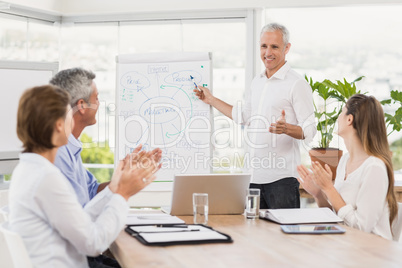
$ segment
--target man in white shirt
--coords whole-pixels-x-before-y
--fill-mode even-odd
[[[247,126],[245,130],[246,141],[249,141],[249,155],[244,156],[252,168],[252,182],[249,187],[261,189],[260,208],[300,208],[299,184],[296,178],[297,174],[297,166],[300,161],[300,153],[299,146],[300,140],[311,141],[316,132],[314,116],[312,90],[308,83],[292,69],[285,59],[290,47],[288,30],[284,26],[274,23],[265,26],[262,30],[260,38],[260,55],[265,67],[264,72],[254,78],[250,87],[245,93],[245,104],[233,106],[213,96],[208,89],[200,86],[194,90],[199,98],[204,102],[211,105],[236,122]]]

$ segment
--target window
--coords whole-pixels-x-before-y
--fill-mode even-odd
[[[237,101],[241,100],[245,87],[246,44],[246,26],[244,20],[225,20],[201,21],[183,21],[183,47],[184,51],[207,51],[212,52],[213,72],[213,95],[232,105]],[[214,164],[214,172],[221,172],[234,171],[241,168],[236,166],[235,155],[237,153],[243,156],[243,148],[235,145],[233,135],[229,135],[229,129],[233,129],[233,122],[229,119],[225,117],[217,110],[213,108],[214,124],[215,133],[220,129],[225,130],[217,135],[212,143],[216,145],[213,152],[213,157],[217,160]]]
[[[39,20],[13,15],[0,14],[0,60],[11,61],[58,61],[59,55],[58,46],[59,30],[59,26],[54,26],[53,23],[46,22]],[[5,174],[5,181],[10,180],[10,175]],[[0,182],[1,182],[3,174],[0,174]],[[3,131],[16,131],[14,130],[8,129]]]
[[[402,12],[402,5],[394,6],[369,6],[349,7],[307,8],[266,9],[266,23],[277,22],[286,26],[290,32],[290,41],[292,46],[287,58],[293,67],[302,75],[306,74],[316,80],[321,81],[327,78],[333,80],[341,80],[345,78],[350,82],[362,75],[366,76],[356,86],[363,92],[367,92],[380,100],[389,98],[391,90],[400,89],[402,78],[402,36],[392,29],[402,27],[402,17],[398,14]],[[401,141],[402,133],[393,132],[389,137],[395,169],[402,169],[402,154]],[[390,107],[384,106],[385,112],[394,112],[398,107]],[[342,143],[340,143],[341,149],[345,149]]]
[[[97,116],[97,124],[89,127],[85,129],[85,133],[92,137],[94,143],[109,141],[109,145],[114,146],[111,142],[114,138],[108,130],[114,128],[114,120],[110,123],[109,109],[114,109],[115,77],[116,69],[115,58],[118,53],[118,27],[117,23],[88,23],[84,24],[79,24],[63,26],[62,30],[61,41],[60,70],[75,67],[81,67],[92,71],[97,75],[95,80],[99,93],[99,97],[100,105]],[[88,143],[87,146],[93,146]]]
[[[22,17],[2,14],[0,17],[0,60],[41,61],[55,62],[59,60],[59,35],[60,25],[35,19],[29,19]]]
[[[95,151],[94,147],[105,147],[107,141],[112,151],[114,146],[115,125],[114,120],[114,106],[116,66],[115,56],[119,54],[182,51],[208,51],[213,53],[214,74],[213,79],[215,94],[229,103],[242,98],[245,82],[246,29],[244,20],[185,20],[97,23],[83,23],[63,26],[61,40],[61,69],[79,66],[89,69],[95,72],[97,76],[96,81],[100,96],[101,106],[98,112],[98,123],[94,126],[88,127],[84,131],[90,138],[85,140],[85,146]],[[234,149],[226,148],[213,153],[217,155],[230,155]],[[224,142],[231,144],[227,137],[218,137]],[[227,127],[221,122],[217,122],[214,127]]]
[[[59,24],[47,23],[35,20],[30,19],[28,22],[28,60],[33,61],[38,61],[57,62],[59,59],[59,34],[60,28]]]
[[[120,45],[120,54],[142,53],[161,52],[173,52],[182,51],[182,33],[179,19],[167,22],[166,21],[144,22],[131,22],[121,23],[119,39]]]
[[[4,15],[0,17],[0,59],[5,60],[27,60],[27,19],[11,16],[6,16]]]

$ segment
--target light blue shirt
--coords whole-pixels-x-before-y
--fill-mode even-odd
[[[58,167],[71,184],[78,198],[79,203],[84,207],[97,193],[98,188],[99,184],[93,174],[88,171],[83,165],[82,160],[80,154],[82,150],[82,143],[78,140],[71,134],[68,140],[69,140],[68,144],[59,148],[56,157],[54,164]]]

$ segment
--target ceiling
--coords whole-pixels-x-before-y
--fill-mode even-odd
[[[253,8],[276,7],[286,7],[339,6],[387,4],[402,4],[402,0],[306,0],[302,1],[298,0],[208,0],[149,0],[145,1],[133,0],[55,0],[7,0],[5,1],[0,1],[0,9],[2,9],[1,3],[6,4],[5,9],[9,3],[11,8],[22,8],[54,15],[66,16],[112,14],[127,13],[152,12],[181,11],[214,10],[248,9]]]

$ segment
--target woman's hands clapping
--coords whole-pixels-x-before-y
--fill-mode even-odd
[[[121,160],[113,175],[112,180],[109,186],[110,190],[123,196],[127,200],[131,196],[137,193],[152,182],[156,178],[155,174],[161,167],[160,161],[162,156],[162,151],[158,148],[148,152],[144,151],[141,151],[142,146],[140,144],[132,153],[127,155],[123,160]]]
[[[297,170],[300,176],[298,180],[304,189],[316,198],[317,198],[321,191],[324,191],[332,187],[333,187],[332,180],[332,172],[327,164],[325,164],[325,170],[319,162],[312,162],[311,171],[306,168],[305,166],[301,165],[297,166]]]

